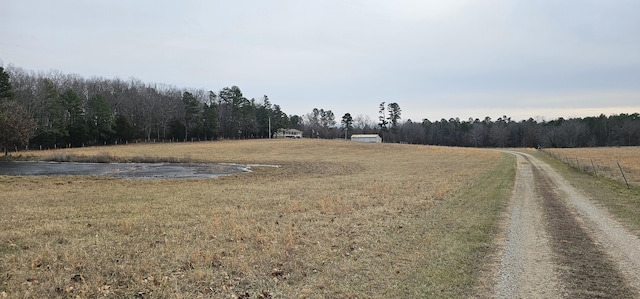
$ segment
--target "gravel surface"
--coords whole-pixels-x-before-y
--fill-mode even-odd
[[[557,275],[554,271],[551,247],[545,225],[541,198],[536,195],[532,169],[532,165],[521,155],[517,155],[517,176],[511,203],[510,214],[499,267],[495,294],[495,298],[558,298],[560,294]]]
[[[598,245],[603,247],[606,252],[614,262],[629,285],[634,288],[640,298],[640,239],[612,217],[610,213],[603,208],[596,205],[588,199],[589,198],[572,187],[563,177],[558,174],[548,165],[540,163],[539,167],[557,184],[557,188],[566,200],[567,204],[576,211],[579,219],[582,220],[587,231],[594,239]]]
[[[640,298],[640,240],[621,225],[604,209],[593,204],[586,196],[575,189],[549,166],[528,154],[510,151],[503,151],[517,156],[517,177],[503,235],[498,242],[501,248],[494,263],[495,270],[491,271],[493,287],[490,297],[500,298]]]

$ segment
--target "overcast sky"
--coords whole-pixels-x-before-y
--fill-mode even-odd
[[[345,113],[368,115],[376,120],[379,102],[397,102],[401,107],[403,120],[438,119],[456,117],[460,119],[509,116],[513,119],[568,117],[640,112],[640,1],[634,0],[387,0],[330,1],[278,0],[251,1],[183,0],[1,0],[0,5],[0,59],[6,65],[10,64],[30,70],[45,71],[52,69],[84,76],[127,79],[134,77],[146,82],[217,91],[226,86],[238,85],[246,97],[259,99],[266,94],[288,114],[305,115],[315,107],[333,111],[338,119]]]

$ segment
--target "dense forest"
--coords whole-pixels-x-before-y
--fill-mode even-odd
[[[247,99],[237,86],[226,87],[217,92],[194,89],[183,89],[161,84],[148,84],[136,79],[127,80],[96,78],[86,79],[79,76],[52,71],[48,73],[37,73],[10,66],[4,71],[9,79],[11,99],[19,104],[35,122],[35,129],[28,142],[30,147],[70,147],[124,143],[134,141],[181,141],[250,138],[269,138],[269,120],[273,128],[289,127],[289,117],[283,113],[279,105],[272,104],[267,96],[258,99]]]
[[[377,121],[366,115],[344,114],[338,123],[332,110],[316,108],[305,115],[288,115],[266,95],[258,99],[245,97],[238,86],[225,87],[216,92],[199,89],[178,88],[170,85],[144,83],[137,79],[128,80],[97,78],[86,79],[81,76],[52,71],[46,73],[29,71],[13,66],[0,69],[0,141],[5,151],[26,148],[51,148],[146,142],[195,141],[229,139],[270,138],[281,128],[294,128],[302,131],[305,137],[320,138],[348,138],[353,134],[380,134],[385,142],[473,147],[576,147],[640,145],[640,117],[639,113],[565,119],[561,118],[550,121],[537,121],[531,118],[523,121],[513,121],[508,117],[461,120],[457,118],[443,119],[435,121],[424,119],[419,122],[401,119],[402,111],[398,103],[380,103]]]

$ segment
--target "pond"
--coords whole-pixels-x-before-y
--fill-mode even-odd
[[[0,161],[0,175],[23,176],[48,176],[71,175],[108,176],[108,177],[127,178],[161,179],[166,178],[211,178],[249,171],[247,166],[235,164],[194,164],[172,163],[88,163],[66,162],[44,162],[22,161]]]

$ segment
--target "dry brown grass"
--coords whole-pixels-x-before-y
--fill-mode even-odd
[[[624,180],[617,164],[619,162],[630,185],[640,186],[640,147],[609,147],[605,148],[574,148],[552,149],[544,150],[551,153],[564,162],[585,171],[619,181],[624,182]],[[594,173],[594,165],[596,170]]]
[[[0,177],[0,293],[12,297],[112,297],[321,298],[457,297],[470,295],[480,265],[477,260],[489,249],[498,215],[509,194],[513,176],[513,159],[493,151],[453,148],[314,140],[261,140],[116,146],[34,152],[28,154],[40,157],[56,154],[107,155],[118,157],[169,157],[199,161],[253,164],[276,164],[282,167],[253,167],[254,172],[213,179],[183,180],[145,180],[92,177]]]

